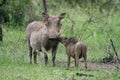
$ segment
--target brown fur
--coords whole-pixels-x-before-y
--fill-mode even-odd
[[[87,70],[87,65],[86,58],[87,60],[87,56],[86,52],[87,54],[87,49],[86,45],[82,42],[78,41],[77,39],[73,37],[69,38],[65,37],[62,37],[61,42],[61,43],[65,45],[66,49],[66,51],[68,59],[68,68],[70,65],[70,59],[72,56],[75,60],[75,65],[76,67],[79,66],[79,59],[83,57],[85,62],[85,67]]]
[[[51,39],[52,38],[56,38],[60,36],[61,35],[60,31],[61,23],[60,24],[61,19],[63,19],[65,15],[65,13],[62,13],[58,16],[50,16],[47,14],[43,13],[44,20],[43,22],[35,21],[29,24],[28,25],[26,29],[27,38],[29,46],[29,53],[30,59],[30,63],[32,63],[32,49],[34,49],[34,63],[38,62],[37,61],[37,52],[35,51],[40,51],[44,53],[45,63],[47,66],[48,58],[47,54],[46,50],[47,51],[51,49],[52,49],[52,57],[53,65],[55,65],[55,60],[57,48],[59,42]],[[50,39],[52,40],[49,40]]]
[[[38,31],[43,27],[42,24],[38,26],[37,27],[35,30],[36,31]]]

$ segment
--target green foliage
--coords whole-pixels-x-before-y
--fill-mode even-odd
[[[41,2],[37,0],[38,1],[28,0],[8,0],[5,2],[7,3],[2,6],[0,6],[0,14],[1,12],[0,18],[4,24],[5,23],[7,22],[12,25],[16,25],[16,24],[20,25],[23,24],[21,25],[28,23],[30,21],[31,21],[31,18],[34,18],[32,20],[36,20],[34,19],[36,18],[40,18],[38,17],[40,13],[39,10],[40,12],[39,8],[40,9],[38,4]]]
[[[34,0],[36,1],[30,0],[0,0],[0,4],[3,4],[0,7],[0,13],[1,13],[0,17],[1,21],[0,22],[8,22],[12,25],[16,24],[21,25],[21,24],[23,25],[34,20],[41,20],[41,14],[43,11],[43,7],[42,0]],[[57,7],[58,9],[60,5],[61,7],[61,4],[67,5],[72,8],[78,6],[79,6],[84,9],[93,9],[97,8],[100,12],[108,11],[108,12],[112,10],[116,11],[120,10],[119,1],[120,0],[50,0],[52,1],[47,1],[48,10],[50,13],[50,9],[53,9],[57,10]],[[89,14],[89,11],[88,12]]]

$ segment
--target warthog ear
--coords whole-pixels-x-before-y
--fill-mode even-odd
[[[71,37],[70,40],[70,42],[74,43],[74,44],[78,42],[77,38],[73,37]]]
[[[60,19],[63,19],[65,17],[66,13],[61,13],[59,16]]]
[[[63,37],[64,40],[70,39],[67,37]]]
[[[45,20],[46,20],[50,17],[49,16],[47,13],[43,12],[42,15]]]

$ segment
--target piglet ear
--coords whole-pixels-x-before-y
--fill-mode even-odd
[[[65,39],[70,40],[70,38],[69,37],[65,37]]]
[[[61,13],[59,16],[60,19],[63,19],[65,17],[66,13]]]
[[[72,37],[71,39],[70,37],[70,41],[75,44],[76,43],[78,42],[77,38]]]
[[[45,20],[46,20],[50,17],[49,16],[47,13],[43,12],[42,15]]]
[[[72,43],[73,39],[71,36],[69,39]]]

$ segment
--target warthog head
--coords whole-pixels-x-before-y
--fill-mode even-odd
[[[49,16],[49,15],[45,13],[41,14],[43,15],[44,19],[45,26],[47,31],[47,36],[48,34],[49,39],[54,39],[60,36],[61,36],[61,30],[60,32],[61,26],[61,21],[65,16],[66,13],[62,13],[58,16]]]
[[[75,44],[76,43],[79,41],[74,37],[60,37],[59,40],[62,44],[66,46],[71,43]]]

